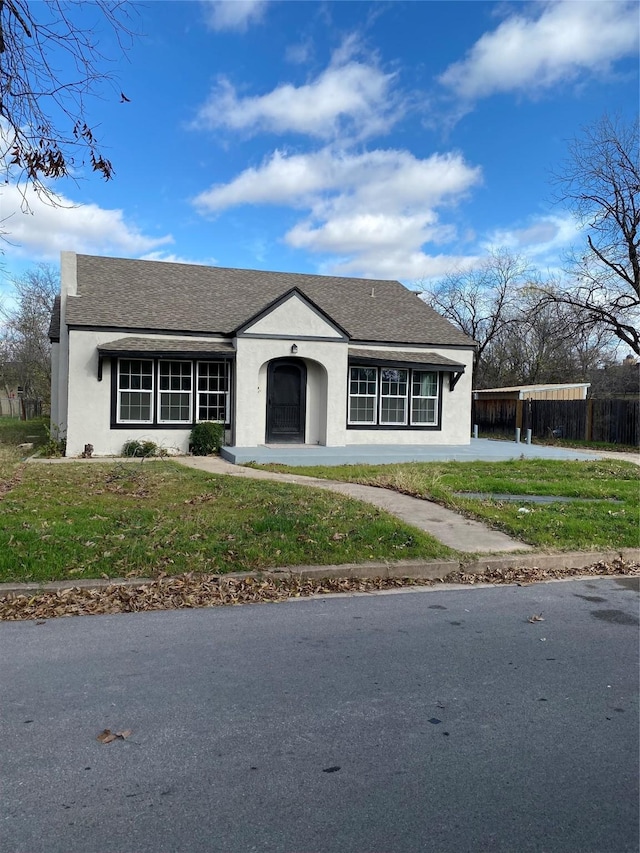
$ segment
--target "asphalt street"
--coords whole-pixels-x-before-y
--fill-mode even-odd
[[[273,604],[0,624],[1,797],[0,851],[8,853],[158,853],[180,851],[311,853],[506,852],[627,853],[638,849],[638,579],[620,578],[532,585],[336,597]],[[95,738],[106,728],[131,735],[105,745]]]

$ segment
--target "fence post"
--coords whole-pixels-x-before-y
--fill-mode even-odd
[[[516,402],[516,428],[521,431],[523,424],[523,401],[519,399]]]
[[[588,442],[592,441],[593,433],[593,400],[594,399],[590,398],[586,400],[587,406],[586,414],[585,433],[585,440]]]

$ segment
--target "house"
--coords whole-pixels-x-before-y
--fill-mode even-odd
[[[226,445],[241,448],[283,443],[336,447],[383,445],[456,445],[470,443],[471,386],[474,343],[399,282],[271,272],[100,257],[64,252],[61,259],[61,292],[51,321],[52,359],[52,425],[67,442],[67,456],[77,456],[89,442],[97,455],[118,455],[127,439],[151,440],[170,451],[187,452],[192,425],[201,420],[224,422]]]

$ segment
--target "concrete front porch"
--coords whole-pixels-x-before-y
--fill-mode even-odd
[[[295,466],[362,464],[388,464],[404,462],[471,461],[502,461],[515,458],[542,458],[564,460],[572,459],[585,460],[601,458],[601,453],[564,448],[484,439],[472,439],[469,445],[434,446],[414,445],[357,445],[337,447],[292,444],[282,445],[261,445],[253,447],[222,447],[221,452],[222,458],[235,464],[254,462],[262,464],[283,464]]]

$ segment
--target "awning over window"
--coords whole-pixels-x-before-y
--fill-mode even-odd
[[[198,357],[232,358],[236,355],[233,345],[230,341],[218,340],[209,340],[169,339],[134,337],[127,337],[98,345],[100,356],[140,357],[146,355],[160,357],[166,356],[171,357],[181,356],[185,358]]]
[[[465,365],[429,351],[391,351],[350,348],[348,355],[350,364],[385,366],[389,366],[401,368],[429,370],[452,373],[449,383],[449,387],[452,391],[465,370]]]

